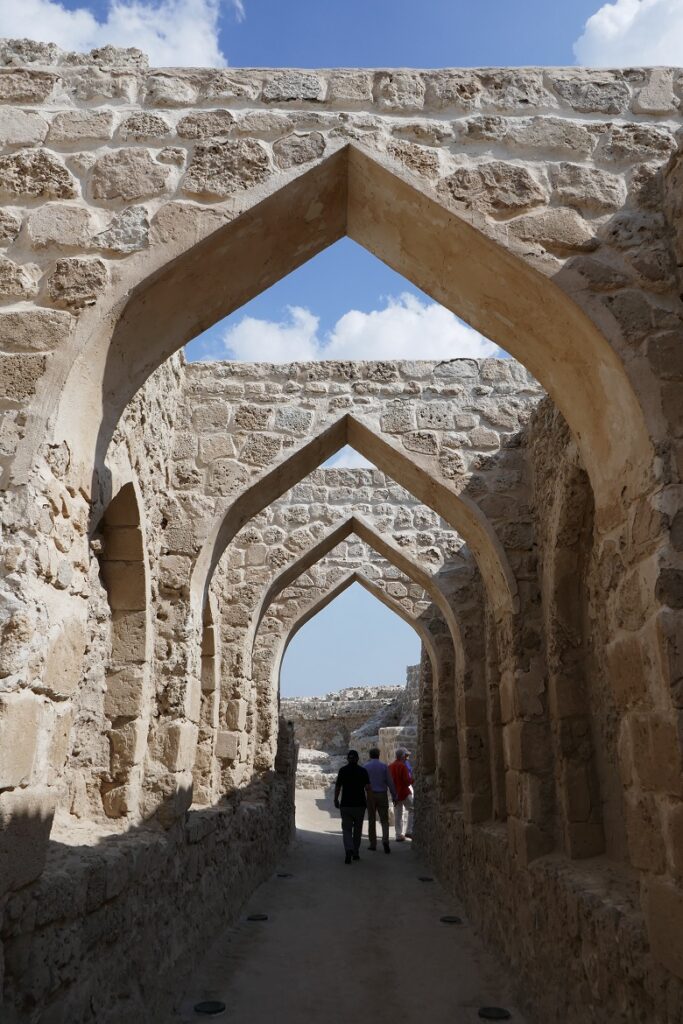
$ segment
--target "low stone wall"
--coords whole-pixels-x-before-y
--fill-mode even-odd
[[[211,942],[213,921],[217,932],[235,919],[253,889],[271,873],[291,838],[294,818],[293,781],[295,758],[290,732],[290,750],[267,780],[252,783],[215,807],[191,811],[169,831],[143,827],[105,838],[93,846],[73,846],[51,841],[47,865],[39,881],[14,894],[4,907],[0,951],[4,950],[5,983],[0,1015],[3,1024],[118,1024],[136,1021],[165,1024],[181,995],[182,980]]]
[[[293,723],[296,737],[302,748],[341,754],[349,749],[352,734],[376,715],[382,712],[404,695],[406,689],[400,686],[352,687],[324,697],[288,698],[281,701],[281,714]],[[400,721],[400,713],[397,709],[396,721]]]
[[[602,857],[573,862],[554,854],[540,858],[522,868],[511,855],[504,824],[466,825],[461,811],[450,806],[439,809],[426,792],[419,792],[416,802],[416,840],[442,883],[461,900],[471,921],[483,938],[507,959],[518,979],[517,1001],[534,1024],[549,1021],[578,1024],[678,1024],[683,1003],[683,983],[658,964],[650,954],[635,874]]]

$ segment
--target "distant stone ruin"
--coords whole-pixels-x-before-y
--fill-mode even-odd
[[[322,697],[286,698],[281,700],[280,710],[284,719],[293,726],[295,742],[299,745],[296,784],[300,788],[326,788],[332,784],[349,748],[358,749],[362,760],[367,759],[369,750],[373,745],[381,748],[389,727],[394,744],[397,736],[411,737],[411,746],[417,746],[417,711],[419,691],[419,665],[407,667],[405,686],[367,686],[349,687]],[[389,760],[394,760],[392,751]]]

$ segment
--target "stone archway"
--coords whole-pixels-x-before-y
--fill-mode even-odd
[[[352,517],[330,532],[281,572],[262,595],[246,643],[255,649],[260,626],[270,607],[287,588],[309,569],[325,558],[345,539],[355,536],[383,559],[400,570],[403,575],[420,586],[434,603],[447,629],[448,637],[435,639],[431,634],[429,624],[420,620],[420,637],[427,642],[435,687],[435,716],[443,721],[449,715],[442,703],[453,713],[456,687],[462,685],[464,674],[464,652],[457,616],[443,594],[437,577],[431,576],[413,560],[359,517]],[[454,774],[459,778],[457,738],[456,742],[436,747],[437,769],[450,791],[457,792],[457,784],[449,781]],[[257,704],[266,709],[278,688],[274,686],[273,670],[257,672]],[[259,717],[260,742],[265,751],[268,747],[268,737],[274,734],[274,716],[267,713]],[[274,654],[279,680],[279,667],[289,644],[307,619],[285,636],[279,653]],[[366,573],[362,577],[364,586],[371,584]],[[316,604],[314,614],[323,609]],[[377,597],[377,586],[371,592]],[[344,579],[354,581],[348,574]],[[395,610],[396,600],[390,606]]]
[[[601,508],[621,503],[625,484],[632,499],[641,495],[651,480],[652,450],[639,403],[618,355],[575,300],[516,253],[514,244],[503,245],[497,228],[448,197],[447,191],[436,194],[430,182],[351,142],[309,170],[270,189],[267,198],[257,189],[254,202],[243,201],[239,216],[148,275],[131,269],[120,295],[130,295],[122,309],[118,295],[104,319],[95,348],[89,324],[88,378],[96,382],[95,402],[100,405],[97,447],[77,461],[84,466],[96,464],[95,449],[103,457],[113,430],[127,402],[157,366],[193,336],[244,303],[346,233],[521,360],[547,389],[571,426],[580,448]],[[70,383],[62,381],[61,413],[56,425],[56,437],[75,431]],[[69,376],[82,392],[83,364],[81,356]],[[613,436],[629,437],[628,452],[612,444]],[[273,253],[272,240],[278,237],[288,240]],[[81,435],[93,441],[92,425]],[[214,266],[222,284],[206,271]],[[141,336],[149,340],[143,349],[138,343]],[[229,267],[230,288],[224,285]]]

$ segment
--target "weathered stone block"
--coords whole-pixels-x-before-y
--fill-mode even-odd
[[[275,142],[273,148],[273,154],[276,165],[282,169],[300,165],[318,159],[323,155],[325,148],[325,140],[323,135],[317,131],[306,134],[292,134]]]
[[[6,245],[15,240],[21,228],[21,219],[19,215],[7,209],[0,210],[0,245]]]
[[[186,771],[192,768],[197,741],[198,732],[197,726],[189,722],[172,722],[162,728],[157,741],[160,745],[162,761],[171,771]]]
[[[55,143],[65,142],[69,143],[84,140],[105,140],[111,138],[113,129],[113,112],[109,110],[81,110],[79,111],[66,111],[57,114],[51,123],[48,137],[50,142]]]
[[[0,694],[0,789],[25,785],[29,783],[37,750],[39,728],[41,723],[42,701],[31,692]]]
[[[404,403],[398,403],[388,408],[381,418],[381,429],[388,433],[404,433],[410,431],[414,431],[416,426],[415,411],[414,406]]]
[[[145,692],[145,672],[141,666],[133,665],[128,665],[115,672],[107,673],[104,707],[105,713],[110,719],[123,718],[132,718],[140,716],[144,708]]]
[[[605,146],[604,153],[607,158],[617,161],[661,160],[669,157],[675,149],[675,141],[669,130],[646,124],[626,124],[613,126],[609,143]]]
[[[29,299],[36,295],[38,290],[38,279],[41,271],[35,264],[18,264],[4,256],[0,256],[0,298],[11,298],[16,300]]]
[[[146,591],[145,568],[141,561],[123,562],[104,559],[101,564],[100,572],[106,589],[110,605],[113,611],[143,611],[146,605]]]
[[[235,122],[235,117],[229,110],[217,109],[218,110],[200,111],[194,112],[183,117],[178,123],[176,130],[177,135],[182,138],[195,139],[207,139],[228,134]]]
[[[398,71],[378,75],[375,84],[375,100],[379,109],[389,111],[402,111],[423,109],[426,89],[424,77],[418,73]]]
[[[143,206],[132,206],[114,215],[109,225],[105,230],[94,236],[92,243],[93,247],[121,254],[126,254],[138,251],[148,247],[150,223],[147,209]]]
[[[7,352],[44,352],[63,346],[68,340],[74,321],[70,314],[46,309],[34,309],[30,310],[0,312],[0,350]]]
[[[182,182],[182,189],[190,195],[202,195],[223,197],[253,187],[266,179],[271,172],[268,154],[265,148],[257,141],[248,139],[237,141],[213,142],[199,143],[195,149],[191,162]]]
[[[192,566],[191,558],[183,555],[175,554],[173,555],[166,555],[161,558],[159,566],[159,584],[165,593],[186,593],[189,589]]]
[[[619,72],[594,72],[588,77],[577,71],[561,71],[550,73],[552,86],[559,97],[573,109],[579,112],[594,113],[618,114],[625,110],[630,100],[630,89]]]
[[[222,760],[234,762],[238,759],[239,751],[239,741],[240,735],[238,732],[226,731],[221,731],[217,734],[215,750],[216,757]]]
[[[76,181],[66,167],[53,155],[43,150],[22,150],[9,155],[0,156],[0,192],[10,196],[23,197],[43,197],[55,199],[69,199],[78,195]]]
[[[225,718],[225,723],[228,730],[232,731],[241,732],[245,729],[247,718],[247,712],[248,706],[246,701],[240,698],[228,701],[226,705]]]
[[[135,719],[112,728],[109,735],[111,750],[111,772],[115,779],[124,779],[131,767],[141,763],[146,751],[148,727],[147,723],[140,719]]]
[[[58,259],[47,280],[48,294],[55,304],[68,308],[78,310],[95,304],[98,297],[106,286],[108,279],[107,265],[100,259],[94,258],[88,259],[73,257]]]
[[[438,187],[442,197],[464,203],[494,215],[508,216],[542,204],[547,200],[545,190],[525,167],[500,161],[488,161],[473,167],[461,167],[444,179]]]
[[[588,167],[573,163],[564,162],[551,167],[550,174],[555,194],[560,202],[568,206],[588,209],[603,210],[620,209],[626,200],[626,185],[622,178],[598,168]]]
[[[104,155],[96,161],[91,174],[91,190],[95,199],[123,199],[129,201],[160,194],[165,190],[169,174],[169,170],[156,162],[146,149],[124,148]]]
[[[84,668],[84,658],[87,640],[85,623],[78,619],[73,618],[65,620],[55,638],[51,641],[45,661],[45,666],[40,681],[40,688],[54,698],[63,699],[72,695],[81,681]]]
[[[5,102],[21,104],[39,104],[48,100],[56,84],[59,80],[59,76],[53,73],[23,68],[0,68],[0,102]]]
[[[559,207],[545,210],[517,218],[511,222],[509,229],[512,234],[520,239],[526,244],[538,244],[553,254],[562,256],[572,252],[590,251],[596,249],[599,243],[593,232],[592,226],[573,209]]]
[[[372,99],[373,78],[370,72],[359,70],[348,71],[340,70],[331,73],[328,80],[327,95],[328,102],[351,103],[369,103]]]
[[[674,70],[670,68],[652,68],[649,72],[648,82],[640,89],[632,104],[634,112],[646,114],[664,114],[676,111],[680,105],[674,91]]]
[[[71,206],[61,203],[49,203],[30,212],[27,224],[27,234],[34,248],[45,248],[51,246],[82,249],[88,248],[93,231],[93,215],[88,209],[78,206]]]
[[[147,139],[159,139],[171,134],[171,127],[165,119],[155,114],[140,111],[131,114],[119,127],[117,135],[124,141],[143,141]]]
[[[232,459],[224,459],[220,458],[214,460],[211,464],[207,489],[210,494],[225,496],[235,493],[245,482],[248,477],[247,469],[238,462]]]
[[[127,664],[133,662],[143,663],[146,659],[147,653],[147,616],[145,611],[115,611],[112,616],[112,659],[113,663]]]
[[[23,110],[16,108],[0,108],[0,145],[4,146],[19,145],[25,146],[37,144],[44,140],[48,129],[48,125],[45,119],[36,112]]]
[[[325,85],[323,80],[313,73],[293,71],[274,72],[264,86],[263,91],[263,99],[267,102],[285,102],[302,101],[315,102],[323,99]]]

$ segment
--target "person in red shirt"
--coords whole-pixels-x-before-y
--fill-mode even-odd
[[[412,839],[414,808],[412,791],[413,779],[412,773],[406,762],[408,754],[404,748],[397,748],[396,753],[396,759],[388,766],[396,789],[395,816],[395,829],[397,842],[405,841],[406,837]],[[404,811],[407,819],[406,832],[403,831]]]

